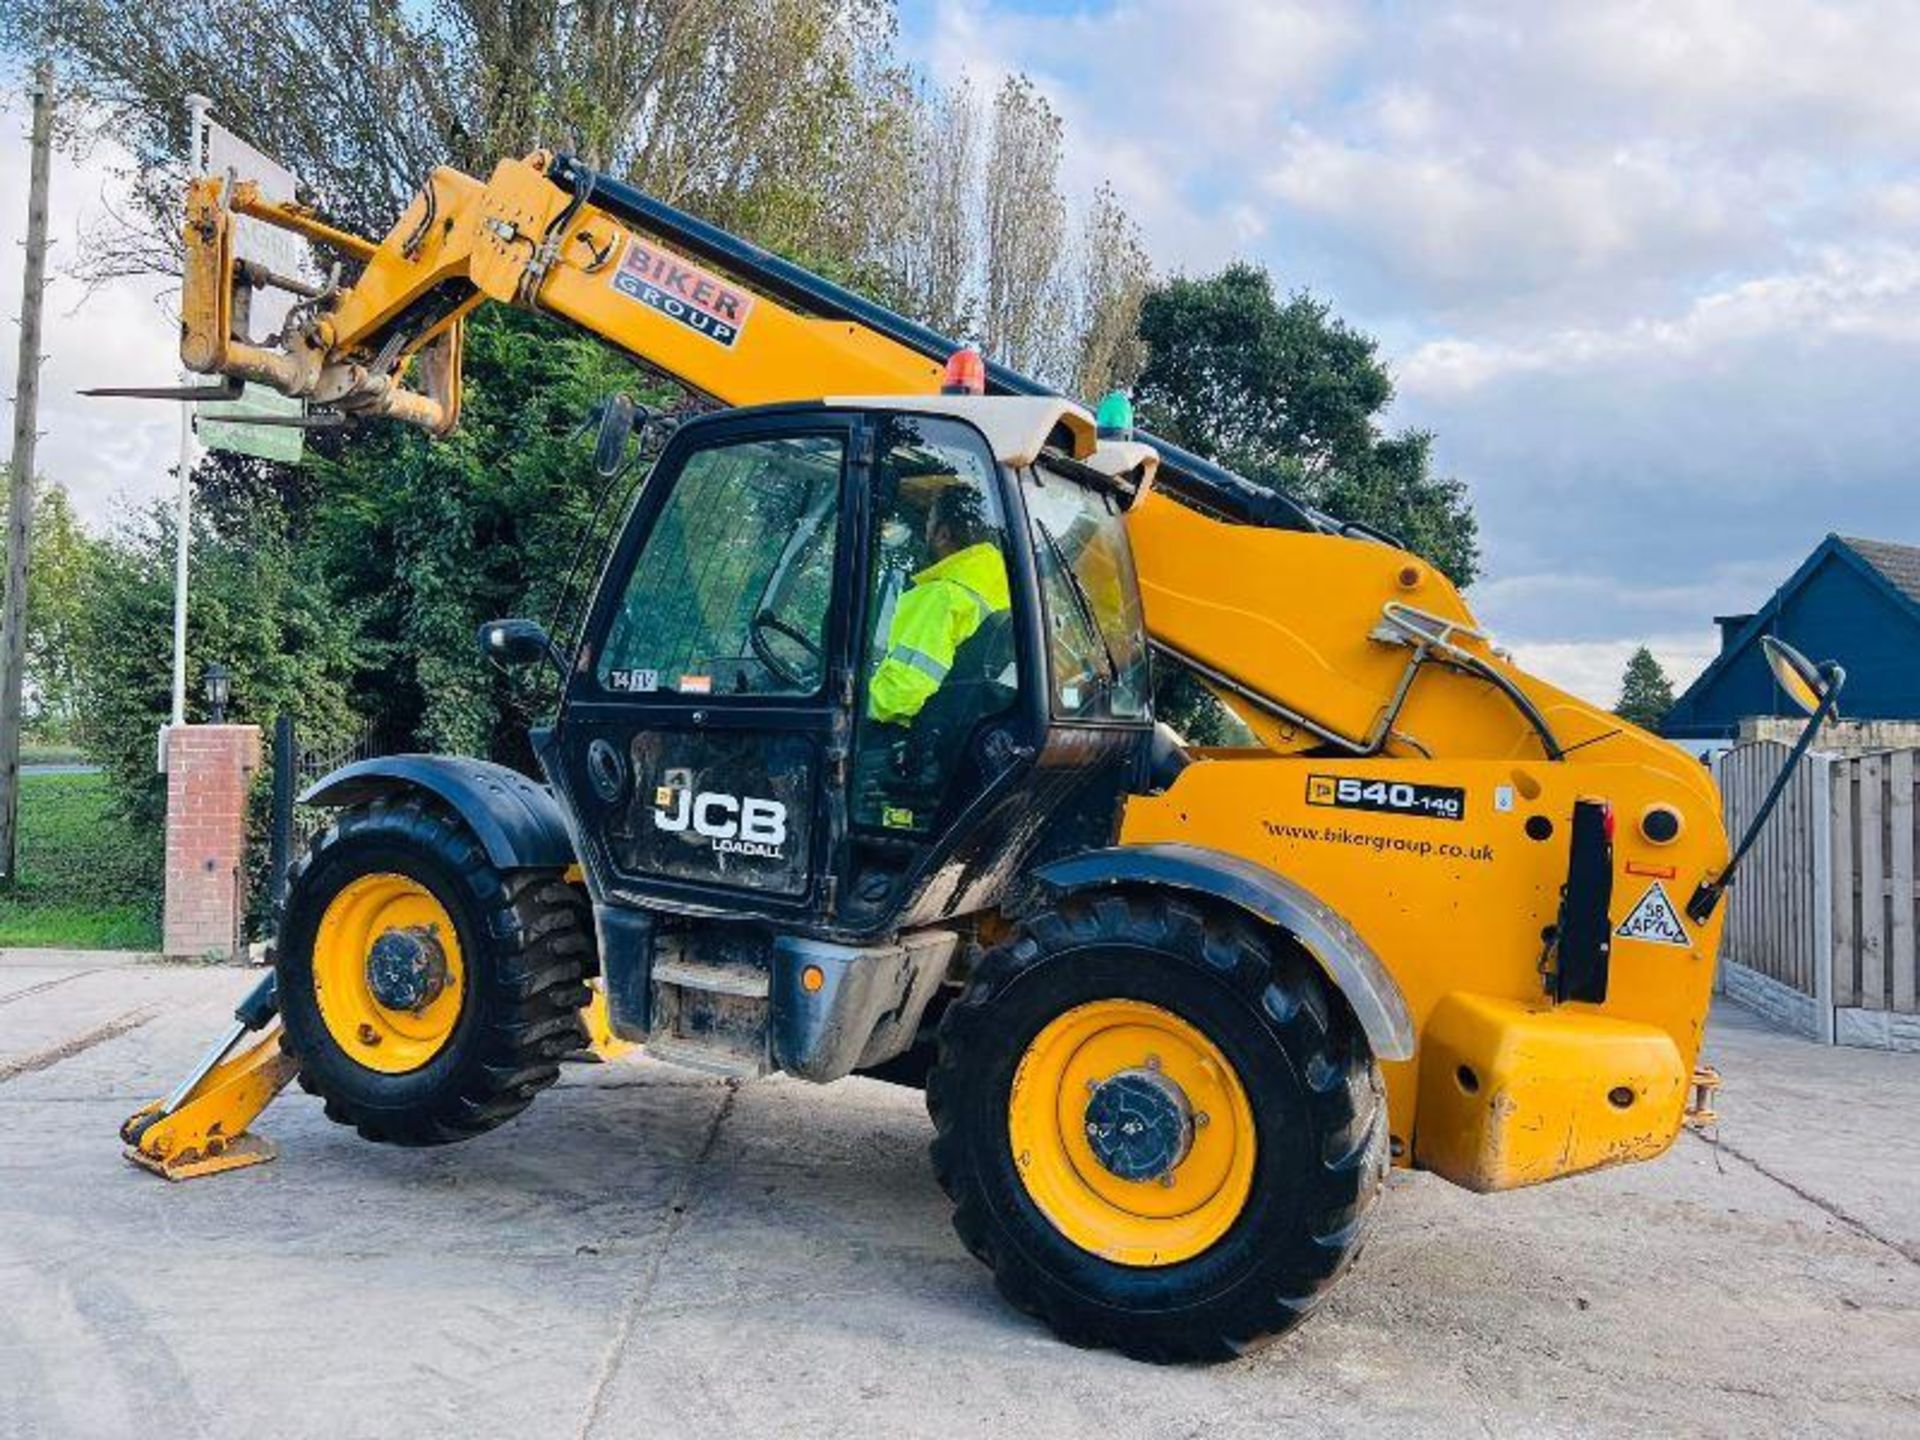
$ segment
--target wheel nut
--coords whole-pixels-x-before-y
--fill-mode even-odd
[[[1210,1123],[1210,1117],[1207,1112],[1201,1111],[1193,1113],[1192,1122],[1195,1128],[1203,1128]]]
[[[1159,1182],[1163,1188],[1172,1188],[1176,1183],[1175,1175],[1170,1171],[1160,1176]]]
[[[1149,1070],[1158,1071],[1161,1067],[1161,1060],[1157,1055],[1149,1053],[1145,1058],[1144,1065]]]
[[[361,1043],[368,1046],[377,1046],[380,1042],[380,1035],[371,1024],[363,1022],[358,1028],[358,1037]]]

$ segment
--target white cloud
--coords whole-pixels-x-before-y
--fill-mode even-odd
[[[43,319],[43,350],[36,467],[44,478],[67,486],[83,519],[97,528],[111,523],[133,502],[170,491],[178,446],[178,413],[171,405],[154,401],[90,399],[76,393],[84,387],[178,383],[177,324],[162,282],[117,281],[89,292],[67,271],[102,226],[115,185],[113,170],[127,158],[104,143],[79,164],[56,151],[50,181],[49,233],[54,242]],[[17,99],[0,114],[0,139],[10,159],[0,170],[0,255],[7,258],[0,276],[0,312],[18,317],[28,187],[26,106]],[[6,396],[10,423],[18,355],[13,333],[0,348],[0,391]]]
[[[1396,367],[1401,389],[1411,396],[1434,396],[1478,389],[1526,372],[1589,370],[1613,364],[1679,362],[1722,367],[1750,346],[1855,338],[1920,346],[1920,246],[1880,242],[1856,247],[1829,246],[1816,253],[1805,268],[1751,278],[1697,297],[1675,317],[1627,316],[1608,328],[1592,325],[1547,331],[1522,338],[1475,340],[1452,336],[1429,341],[1413,351]]]
[[[923,52],[937,73],[993,77],[1013,67],[1034,73],[1071,122],[1075,153],[1090,168],[1125,148],[1159,162],[1149,179],[1136,168],[1108,172],[1130,189],[1136,178],[1155,250],[1176,265],[1217,263],[1220,219],[1251,202],[1271,212],[1257,231],[1294,277],[1334,291],[1348,310],[1496,311],[1558,309],[1560,315],[1626,298],[1647,306],[1736,267],[1780,267],[1802,217],[1831,220],[1842,193],[1911,167],[1920,138],[1920,30],[1909,4],[1820,4],[1791,0],[1694,0],[1622,5],[1504,0],[1398,7],[1144,0],[1033,13],[1018,3],[943,3],[927,7]]]
[[[1367,264],[1373,281],[1426,295],[1434,312],[1456,314],[1491,303],[1506,308],[1537,295],[1580,290],[1592,281],[1608,285],[1649,263],[1716,253],[1748,243],[1754,199],[1695,185],[1666,157],[1647,147],[1573,159],[1523,149],[1490,154],[1412,147],[1381,149],[1295,127],[1260,182],[1264,193],[1284,205],[1320,244],[1345,246],[1344,265]]]
[[[1920,30],[1908,0],[1839,4],[1816,0],[1659,0],[1655,3],[1564,6],[1543,20],[1542,79],[1573,78],[1596,105],[1641,108],[1672,129],[1712,128],[1733,138],[1802,146],[1907,146],[1920,139],[1920,99],[1911,82],[1920,58]]]
[[[1267,228],[1260,206],[1228,202],[1256,161],[1253,150],[1295,111],[1323,102],[1367,39],[1358,0],[1269,3],[1260,0],[1143,0],[1054,14],[1028,14],[1016,6],[937,0],[918,17],[917,56],[938,81],[950,83],[966,76],[988,93],[1011,70],[1030,74],[1068,125],[1065,183],[1080,196],[1109,179],[1118,185],[1164,266],[1216,266],[1258,239]]]

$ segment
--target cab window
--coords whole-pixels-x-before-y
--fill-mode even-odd
[[[595,670],[601,687],[616,692],[672,691],[721,695],[812,695],[821,689],[837,541],[843,441],[832,435],[789,435],[716,445],[689,455],[636,560]]]
[[[1132,558],[1120,507],[1115,497],[1043,465],[1026,473],[1025,496],[1033,534],[1048,641],[1052,713],[1064,719],[1137,720],[1148,716],[1150,681],[1144,623]]]
[[[868,587],[868,634],[856,738],[854,816],[857,825],[909,834],[928,832],[951,797],[976,786],[993,768],[981,748],[990,721],[1013,708],[1019,692],[1004,517],[997,488],[995,463],[977,432],[959,422],[939,417],[899,415],[881,421],[874,482],[874,533]]]

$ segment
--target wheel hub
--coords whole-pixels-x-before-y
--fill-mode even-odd
[[[388,1010],[420,1012],[443,992],[448,982],[448,960],[434,927],[413,926],[386,930],[375,939],[366,956],[366,978],[368,989],[379,1005]]]
[[[1191,1150],[1195,1126],[1192,1108],[1180,1086],[1155,1069],[1137,1068],[1118,1072],[1093,1087],[1085,1112],[1087,1143],[1101,1166],[1119,1179],[1142,1182],[1168,1177]]]
[[[1069,1242],[1114,1264],[1146,1267],[1177,1265],[1206,1251],[1238,1222],[1253,1187],[1256,1152],[1252,1107],[1234,1066],[1202,1029],[1171,1010],[1130,997],[1089,1000],[1059,1013],[1039,1030],[1020,1057],[1008,1091],[1006,1137],[1021,1184],[1040,1212]]]

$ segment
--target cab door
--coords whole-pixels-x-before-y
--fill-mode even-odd
[[[686,426],[661,458],[599,588],[571,675],[556,738],[566,785],[580,817],[581,841],[601,895],[633,904],[661,900],[736,913],[798,913],[831,909],[830,859],[839,840],[851,675],[855,510],[864,467],[854,464],[862,431],[858,418],[822,411],[731,415]]]

